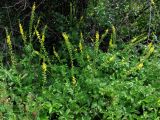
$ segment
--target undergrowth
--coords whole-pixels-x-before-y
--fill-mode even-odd
[[[17,55],[15,51],[12,47],[12,40],[7,28],[6,31],[6,41],[8,47],[9,63],[9,67],[3,63],[3,53],[1,53],[0,70],[0,119],[5,120],[77,120],[129,120],[135,120],[133,119],[142,120],[160,120],[160,75],[159,46],[154,44],[154,40],[147,44],[142,44],[145,39],[146,39],[147,35],[141,35],[134,38],[127,44],[122,44],[120,48],[116,43],[116,29],[112,25],[112,33],[107,54],[98,49],[102,38],[108,35],[107,29],[104,34],[100,35],[97,31],[92,45],[85,44],[83,33],[78,34],[79,39],[78,44],[72,44],[71,36],[67,33],[62,33],[64,40],[63,41],[64,52],[56,51],[53,46],[53,55],[49,55],[46,49],[45,41],[47,26],[45,26],[40,32],[39,25],[40,19],[36,21],[34,17],[35,11],[35,5],[33,5],[31,17],[29,25],[29,30],[24,30],[23,25],[19,21],[19,25],[21,36],[23,43],[22,56]],[[35,49],[34,41],[39,41],[39,50]],[[136,49],[137,45],[141,49],[142,53],[140,55]]]

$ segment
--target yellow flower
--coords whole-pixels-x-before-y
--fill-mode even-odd
[[[40,41],[41,38],[39,33],[38,30],[35,30],[35,32],[37,36],[37,37]]]
[[[114,56],[116,55],[112,56],[109,60],[109,62],[110,62],[114,61],[116,57]]]
[[[103,40],[105,38],[108,33],[108,29],[107,28],[103,34],[102,33],[101,40]]]
[[[69,40],[69,36],[64,32],[65,33],[62,33],[63,38],[64,36],[65,41],[68,41]]]
[[[42,43],[44,43],[45,39],[45,35],[43,33],[42,35]]]
[[[20,32],[23,37],[24,34],[23,29],[21,23],[19,23]]]
[[[153,45],[152,42],[148,44],[148,45],[149,50],[152,46]]]
[[[47,26],[45,26],[43,31],[42,34],[42,39],[41,40],[43,44],[45,40],[45,32],[47,28]]]
[[[20,22],[19,25],[20,32],[22,36],[23,42],[24,40],[24,45],[26,42],[26,37],[24,33],[23,28]]]
[[[36,6],[35,3],[35,1],[32,7],[32,11],[35,11]]]
[[[139,63],[136,68],[140,70],[143,66],[143,63]]]
[[[60,58],[54,47],[53,48],[53,52],[55,56],[59,61],[60,63]]]
[[[152,46],[149,51],[149,53],[152,53],[154,50],[154,46]]]
[[[34,51],[35,54],[39,55],[41,54],[37,51]]]
[[[76,83],[76,79],[73,75],[72,78],[72,82],[74,86]]]
[[[99,34],[97,30],[96,35],[96,41],[99,41]]]
[[[113,45],[113,41],[114,40],[110,39],[109,44],[110,47],[114,46]]]
[[[10,48],[12,45],[10,37],[10,35],[7,35],[7,43]]]
[[[114,26],[112,24],[112,31],[111,38],[110,42],[111,42],[110,46],[112,47],[116,47],[114,46],[116,39],[116,30]]]
[[[90,58],[90,57],[87,53],[87,59],[89,62]]]
[[[42,68],[43,72],[46,72],[47,70],[47,66],[45,62],[42,63]]]
[[[6,41],[9,49],[9,53],[11,58],[11,61],[14,68],[15,66],[15,62],[16,64],[15,60],[12,48],[12,44],[10,36],[8,33],[7,28],[6,31],[6,35],[7,33],[6,37]]]
[[[153,0],[149,1],[152,2],[150,3],[154,5],[155,4]]]
[[[112,31],[114,35],[116,30],[115,28],[112,24]]]
[[[82,53],[82,51],[83,47],[81,41],[79,44],[79,48]]]

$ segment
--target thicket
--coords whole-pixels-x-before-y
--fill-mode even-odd
[[[117,0],[56,0],[32,1],[28,0],[8,1],[3,0],[0,4],[0,29],[1,33],[0,54],[0,119],[5,120],[83,120],[145,120],[160,120],[160,55],[159,42],[160,26],[159,22],[160,18],[159,12],[160,2],[159,0],[138,1],[134,0],[130,1],[126,0],[121,1]]]

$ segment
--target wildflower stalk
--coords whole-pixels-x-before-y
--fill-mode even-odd
[[[42,71],[43,81],[43,87],[46,83],[47,79],[46,70],[47,72],[47,66],[44,60],[43,61],[43,62],[41,66],[42,67]]]
[[[154,51],[154,46],[151,42],[148,46],[148,52],[145,53],[147,53],[144,58],[146,59],[150,57],[150,56]]]
[[[114,26],[112,24],[112,36],[113,44],[115,44],[116,38],[116,30]]]
[[[71,70],[72,84],[75,85],[76,83],[76,79],[74,75],[74,70],[73,59],[72,48],[71,44],[69,40],[69,36],[64,32],[65,33],[62,33],[63,38],[64,38],[67,49],[70,57],[71,66]]]
[[[34,29],[33,36],[36,35],[36,31],[34,30],[37,30],[38,27],[40,22],[40,17],[39,17],[35,26],[34,25]]]
[[[35,14],[35,9],[36,7],[35,2],[32,7],[31,18],[30,17],[29,30],[29,35],[30,43],[32,40],[32,31],[33,25]]]
[[[26,45],[26,36],[24,32],[23,27],[20,22],[19,20],[19,28],[20,32],[24,45]]]
[[[103,41],[106,36],[108,33],[108,29],[106,29],[104,33],[102,35],[100,41]]]
[[[140,61],[140,63],[139,63],[129,71],[128,71],[126,76],[137,70],[141,70],[144,65],[144,61],[150,57],[150,56],[154,51],[154,47],[152,43],[151,42],[148,46],[148,50],[146,50],[146,54]]]
[[[49,57],[44,44],[45,40],[45,34],[47,26],[45,26],[41,34],[39,32],[35,27],[35,33],[39,41],[41,46],[41,50],[40,50],[43,55],[44,53],[44,57],[48,58],[47,59],[47,61],[50,65],[51,63]]]
[[[84,54],[83,50],[84,48],[84,44],[83,46],[84,41],[82,32],[81,31],[80,36],[79,46],[80,52],[80,58],[83,65],[84,63],[84,59],[83,58]]]
[[[6,31],[6,42],[9,49],[9,53],[11,60],[12,66],[15,67],[16,62],[13,51],[12,46],[11,38],[9,34],[7,28]]]
[[[82,55],[83,52],[83,45],[82,45],[84,41],[82,32],[81,31],[80,35],[79,48]]]
[[[59,56],[54,47],[53,48],[53,52],[56,58],[57,58],[60,63],[61,63],[60,57]]]
[[[98,53],[99,45],[100,41],[99,43],[100,38],[99,40],[100,36],[99,38],[99,32],[97,30],[96,35],[95,44],[94,48],[96,53]]]
[[[114,26],[112,24],[112,31],[111,38],[109,42],[109,47],[113,48],[114,46],[115,48],[116,35],[116,30]]]

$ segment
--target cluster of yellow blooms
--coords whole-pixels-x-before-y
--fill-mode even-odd
[[[69,53],[71,65],[71,69],[72,79],[72,84],[75,85],[76,83],[76,79],[74,75],[74,70],[73,61],[72,52],[72,48],[70,47],[72,47],[70,42],[69,39],[69,35],[66,35],[68,34],[64,32],[63,34],[62,32],[62,35],[65,41],[65,43],[67,47]],[[81,45],[81,47],[82,47],[82,46]]]
[[[9,53],[11,60],[12,66],[15,67],[15,63],[16,63],[13,52],[11,38],[9,34],[8,35],[8,30],[6,28],[6,41],[9,49]]]
[[[43,79],[43,83],[45,83],[47,79],[46,70],[47,72],[47,66],[45,62],[43,62],[41,68],[42,66],[42,71]]]
[[[25,46],[26,43],[26,36],[25,36],[23,28],[20,22],[19,23],[19,27],[22,38],[22,39],[24,43]]]

